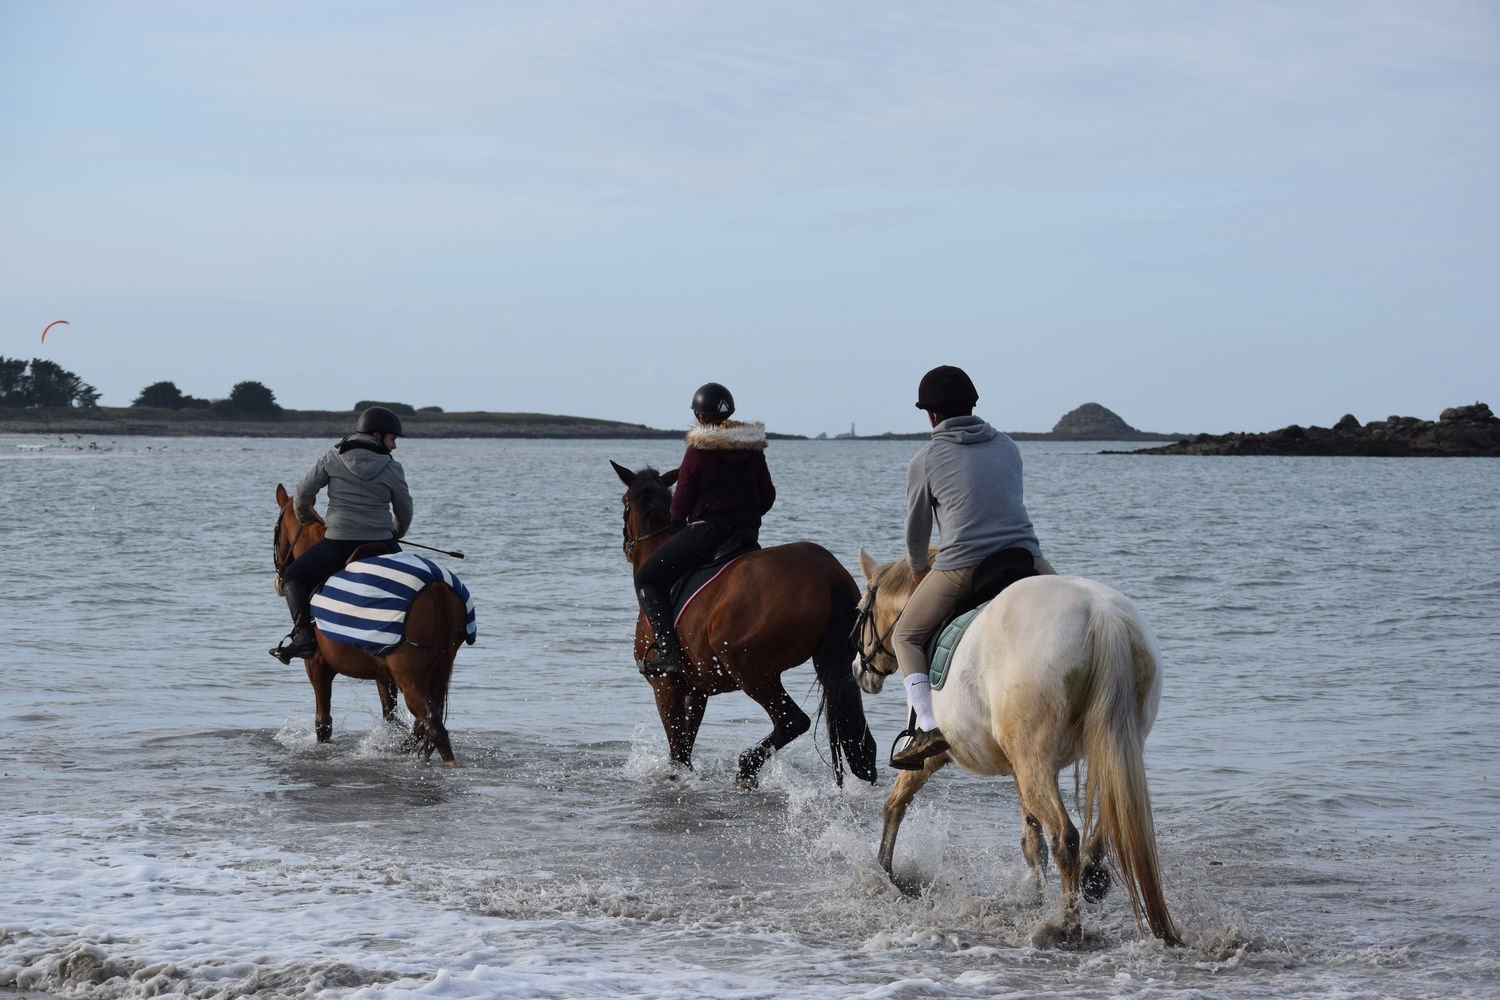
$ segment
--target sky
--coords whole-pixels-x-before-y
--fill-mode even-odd
[[[238,381],[262,381],[286,408],[345,409],[366,398],[461,410],[558,413],[685,428],[694,389],[712,379],[732,389],[740,417],[792,434],[922,432],[915,386],[930,366],[961,365],[980,389],[978,412],[1003,430],[1044,431],[1081,403],[1100,402],[1143,431],[1213,433],[1418,415],[1481,400],[1500,406],[1500,6],[1489,0],[858,2],[381,2],[0,2],[0,357],[51,359],[98,388],[102,405],[125,406],[156,380],[203,398],[224,398]]]

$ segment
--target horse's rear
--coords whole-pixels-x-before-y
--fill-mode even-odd
[[[1049,845],[1063,884],[1064,914],[1060,932],[1076,932],[1076,893],[1100,898],[1108,888],[1106,854],[1123,880],[1138,918],[1143,915],[1153,934],[1173,942],[1177,937],[1162,894],[1153,820],[1143,760],[1144,740],[1156,717],[1160,696],[1160,659],[1154,637],[1138,609],[1118,591],[1086,578],[1043,576],[1021,581],[1007,589],[977,622],[980,630],[960,647],[960,671],[982,681],[983,698],[935,698],[934,710],[945,733],[963,733],[952,753],[961,766],[982,772],[998,764],[994,756],[983,762],[966,737],[978,729],[970,712],[986,711],[987,740],[1013,772],[1027,825],[1024,841],[1028,858],[1040,873]],[[1080,760],[1085,762],[1082,839],[1067,814],[1058,787],[1057,772]],[[1033,819],[1049,836],[1045,847]],[[943,716],[953,711],[952,731]]]
[[[875,781],[875,745],[866,725],[860,693],[847,667],[853,651],[849,633],[855,617],[859,590],[847,570],[827,549],[805,540],[754,551],[733,563],[689,604],[678,623],[678,634],[690,661],[684,680],[707,695],[741,689],[768,712],[774,731],[740,756],[740,784],[750,786],[763,763],[773,753],[809,729],[812,722],[785,691],[781,674],[811,659],[824,692],[820,710],[826,719],[835,775],[841,782],[844,759],[861,780]]]
[[[1156,715],[1161,684],[1158,648],[1147,623],[1130,601],[1112,588],[1080,577],[1037,576],[1013,583],[976,618],[958,647],[944,687],[933,694],[933,712],[950,745],[949,753],[931,760],[925,771],[903,773],[888,798],[881,859],[888,865],[899,821],[916,790],[950,757],[966,769],[983,774],[1014,774],[1024,820],[1023,851],[1036,876],[1039,893],[1049,852],[1056,860],[1062,885],[1062,919],[1042,926],[1034,937],[1038,944],[1074,940],[1079,936],[1078,895],[1100,900],[1111,884],[1106,857],[1125,884],[1135,913],[1155,935],[1175,944],[1178,937],[1163,897],[1152,813],[1143,760],[1143,743]],[[1085,761],[1083,835],[1068,816],[1058,785],[1058,772],[1079,760]]]
[[[320,742],[331,732],[331,718],[328,714],[333,674],[375,680],[384,693],[392,686],[399,691],[414,721],[409,747],[429,757],[435,749],[446,766],[456,765],[445,722],[448,695],[454,660],[465,638],[467,608],[456,592],[442,583],[432,583],[417,595],[407,613],[405,640],[384,654],[370,654],[338,642],[318,632],[319,652],[307,662],[308,675],[315,688]]]

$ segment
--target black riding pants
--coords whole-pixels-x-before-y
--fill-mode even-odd
[[[384,541],[392,553],[402,551],[393,537],[385,540],[339,540],[324,538],[310,547],[289,565],[284,574],[284,579],[294,583],[302,583],[311,591],[321,586],[329,576],[343,568],[349,557],[358,547],[373,541]]]
[[[637,590],[643,587],[667,589],[693,568],[707,562],[713,553],[736,531],[731,525],[708,521],[700,521],[689,524],[673,535],[650,556],[645,559],[635,573],[634,582]]]

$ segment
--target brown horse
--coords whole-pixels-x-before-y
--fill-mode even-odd
[[[429,759],[435,748],[446,766],[456,766],[444,720],[454,658],[465,637],[466,605],[450,587],[436,582],[417,595],[406,617],[406,640],[385,654],[372,655],[317,633],[318,651],[305,659],[307,675],[314,688],[316,707],[315,730],[319,742],[327,742],[332,734],[331,689],[334,674],[377,681],[384,719],[394,723],[398,689],[414,719],[412,734],[405,746]],[[277,484],[276,495],[280,510],[274,533],[274,561],[277,573],[277,593],[282,593],[282,574],[295,558],[324,536],[325,524],[315,510],[313,523],[299,523],[290,497],[282,484]]]
[[[849,572],[826,549],[805,541],[756,550],[731,564],[692,600],[677,625],[685,660],[683,672],[650,678],[673,761],[688,768],[708,696],[740,689],[760,705],[772,719],[773,731],[739,756],[738,787],[755,788],[759,770],[771,754],[808,730],[812,722],[784,689],[779,675],[811,658],[824,693],[819,709],[827,721],[834,777],[842,785],[844,757],[857,777],[875,782],[875,742],[866,725],[860,693],[847,667],[854,652],[850,636],[860,592]],[[624,495],[624,552],[635,569],[674,531],[669,506],[676,470],[661,474],[649,468],[636,472],[611,462],[627,489]],[[643,659],[653,635],[644,615],[639,616],[634,649],[637,660]]]

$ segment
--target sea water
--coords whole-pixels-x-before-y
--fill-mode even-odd
[[[271,582],[275,483],[294,484],[329,441],[0,436],[0,607],[0,993],[40,996],[535,997],[1488,997],[1500,995],[1500,909],[1495,880],[1500,799],[1500,554],[1495,461],[1174,457],[1096,454],[1100,445],[1023,442],[1028,503],[1046,553],[1061,571],[1094,577],[1128,593],[1155,627],[1164,656],[1164,693],[1146,757],[1169,905],[1186,944],[1171,949],[1139,932],[1122,891],[1084,909],[1085,943],[1071,950],[1033,949],[1030,930],[1057,907],[1055,872],[1043,903],[1032,901],[1013,784],[946,769],[915,799],[896,846],[896,868],[930,885],[918,899],[898,893],[875,860],[888,768],[877,786],[832,783],[824,731],[801,738],[767,764],[759,791],[735,792],[736,756],[771,728],[761,709],[737,692],[711,699],[690,775],[671,769],[649,688],[631,665],[635,605],[621,545],[621,485],[609,465],[674,467],[680,442],[403,440],[399,449],[417,504],[410,540],[467,553],[438,559],[460,574],[476,598],[480,641],[458,653],[448,718],[458,769],[403,756],[369,682],[335,680],[333,742],[313,738],[313,694],[301,667],[265,655],[289,626]],[[884,562],[901,556],[905,466],[917,442],[773,441],[767,454],[779,490],[762,542],[809,539],[828,547],[857,577],[860,546]],[[865,704],[882,752],[906,720],[899,686]],[[810,712],[819,698],[810,664],[784,675],[789,692]]]

